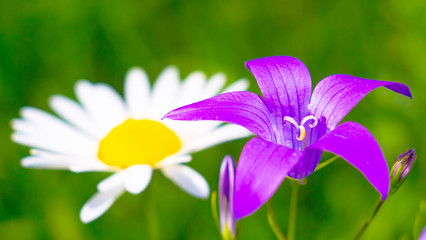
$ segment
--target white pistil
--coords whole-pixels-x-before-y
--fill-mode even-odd
[[[306,130],[304,126],[304,125],[307,121],[311,120],[315,121],[311,124],[309,124],[310,129],[311,128],[314,128],[318,123],[318,119],[314,116],[312,115],[310,115],[303,118],[300,125],[297,122],[294,118],[287,116],[284,117],[284,121],[288,123],[293,124],[299,131],[299,135],[296,139],[299,141],[301,141],[305,138]]]
[[[299,128],[299,126],[297,122],[294,118],[287,116],[284,117],[284,121],[285,121],[292,124],[296,127]]]
[[[314,128],[318,123],[318,119],[314,116],[313,115],[309,115],[309,116],[304,117],[301,122],[302,127],[306,122],[310,120],[314,120],[315,121],[311,124],[309,124],[310,129],[311,128]]]

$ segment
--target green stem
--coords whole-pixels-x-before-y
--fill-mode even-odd
[[[315,172],[323,168],[333,162],[339,158],[339,156],[335,155],[337,156],[334,156],[327,160],[322,162],[319,164],[318,165],[314,171]]]
[[[272,230],[276,236],[278,240],[286,240],[286,238],[280,228],[275,215],[272,205],[271,200],[270,200],[266,202],[267,210],[267,214],[268,222]]]
[[[361,239],[360,238],[368,227],[371,222],[374,218],[384,202],[385,201],[379,200],[373,213],[369,219],[365,222],[363,226],[358,233],[354,239],[355,240]]]
[[[156,206],[155,191],[155,179],[154,180],[155,174],[153,174],[151,183],[145,194],[148,195],[148,207],[146,212],[147,214],[147,221],[149,225],[148,230],[149,239],[161,239],[160,237],[159,224]]]
[[[237,221],[236,224],[236,229],[235,238],[233,239],[238,240],[240,239],[240,235],[242,223],[242,221]]]
[[[288,230],[287,237],[288,235],[288,240],[294,240],[295,238],[296,223],[297,211],[297,203],[298,193],[298,189],[300,185],[297,181],[290,181],[291,185],[291,195],[290,204],[289,215]]]
[[[212,191],[211,196],[211,205],[212,215],[216,226],[220,234],[221,234],[221,228],[219,220],[218,212],[217,201],[217,193],[216,191]]]

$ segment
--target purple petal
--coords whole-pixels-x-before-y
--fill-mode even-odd
[[[266,141],[260,138],[254,137],[245,146],[240,157],[237,167],[233,207],[235,216],[238,220],[254,212],[270,198],[287,175],[303,154],[303,152],[292,149]]]
[[[274,133],[271,124],[271,118],[268,110],[261,97],[256,94],[249,92],[239,91],[241,92],[236,92],[224,93],[214,97],[191,104],[174,110],[166,114],[163,118],[167,118],[177,120],[188,120],[192,121],[197,120],[210,120],[223,121],[239,125],[244,127],[258,136],[270,141],[275,140]]]
[[[235,235],[235,218],[233,212],[232,204],[233,200],[234,183],[235,177],[235,165],[234,161],[231,157],[227,155],[223,160],[220,168],[219,185],[219,198],[220,218],[222,234],[226,231],[226,225],[233,235]]]
[[[387,197],[389,190],[390,183],[388,166],[379,146],[374,137],[366,128],[359,124],[354,122],[345,122],[332,131],[327,134],[306,149],[318,149],[330,152],[340,156],[360,171],[381,195],[383,201]]]
[[[309,102],[312,87],[311,78],[308,70],[304,64],[299,60],[293,57],[287,56],[275,56],[256,59],[246,62],[246,66],[253,74],[257,81],[266,103],[271,112],[275,117],[275,123],[277,130],[280,134],[276,142],[277,143],[295,148],[295,146],[288,145],[288,141],[295,142],[297,132],[295,127],[290,124],[284,124],[283,119],[286,116],[293,117],[298,123],[307,115],[308,111],[307,107]]]
[[[365,96],[371,91],[382,86],[387,88],[393,91],[412,98],[410,90],[406,85],[400,83],[374,80],[359,78],[352,76],[340,74],[336,74],[325,78],[316,86],[312,95],[310,106],[311,113],[318,118],[323,116],[327,118],[327,125],[330,127],[335,127],[350,110]]]
[[[308,176],[314,171],[316,167],[319,163],[322,155],[322,150],[314,149],[309,149],[305,150],[304,156],[300,159],[293,169],[288,173],[288,176],[294,179],[302,179]]]

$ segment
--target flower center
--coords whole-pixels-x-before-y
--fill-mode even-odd
[[[128,119],[120,125],[112,129],[105,138],[101,140],[98,151],[98,158],[104,163],[111,166],[115,166],[123,169],[136,164],[147,164],[155,167],[155,165],[166,157],[176,153],[181,147],[181,141],[175,133],[163,124],[157,121],[149,120],[145,119],[141,120]]]
[[[287,116],[284,117],[284,121],[288,123],[292,124],[297,128],[299,129],[299,135],[296,139],[299,141],[302,141],[305,137],[306,131],[304,125],[307,121],[311,120],[315,121],[311,124],[309,124],[310,129],[311,128],[314,128],[317,124],[318,123],[318,119],[314,116],[313,115],[309,115],[303,118],[300,125],[297,122],[294,118]]]

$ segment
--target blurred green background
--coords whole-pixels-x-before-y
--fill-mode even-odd
[[[260,93],[255,81],[244,65],[245,60],[272,55],[292,55],[303,61],[309,69],[314,83],[331,74],[342,73],[368,78],[401,82],[411,87],[414,101],[385,89],[375,90],[356,106],[344,120],[356,121],[367,127],[379,142],[390,166],[396,157],[408,147],[415,147],[419,156],[416,166],[401,189],[387,201],[366,233],[363,239],[412,239],[414,221],[419,212],[419,202],[426,199],[426,164],[421,156],[426,150],[425,140],[426,68],[426,2],[422,0],[300,1],[255,1],[241,0],[219,1],[162,0],[144,1],[93,1],[73,0],[55,1],[39,0],[0,1],[0,239],[220,239],[210,213],[210,201],[196,199],[183,192],[160,174],[155,175],[152,183],[145,192],[136,196],[125,193],[104,216],[89,224],[81,223],[78,216],[81,206],[95,192],[97,182],[109,175],[105,173],[84,173],[78,174],[62,171],[23,169],[18,161],[28,154],[28,148],[10,142],[10,120],[19,116],[18,111],[22,106],[31,105],[48,111],[47,98],[56,92],[74,98],[73,87],[78,79],[85,78],[95,82],[107,82],[122,92],[123,76],[131,66],[140,66],[146,69],[152,81],[166,65],[174,64],[180,68],[182,78],[194,70],[201,70],[210,75],[220,71],[225,72],[231,82],[243,76],[251,80],[250,91]],[[372,211],[379,196],[358,171],[341,159],[328,167],[310,176],[307,185],[300,189],[296,238],[301,239],[352,239]],[[247,139],[221,145],[195,154],[190,165],[206,176],[212,190],[217,189],[218,174],[221,158],[228,153],[237,158]],[[275,239],[266,221],[266,212],[264,208],[242,221],[241,239]],[[286,180],[272,199],[281,227],[286,231],[290,188]]]

